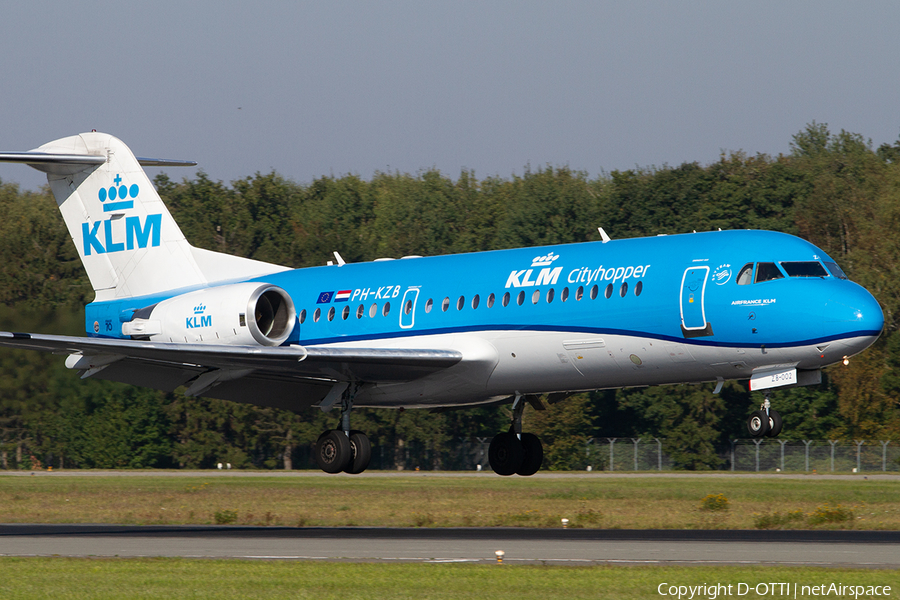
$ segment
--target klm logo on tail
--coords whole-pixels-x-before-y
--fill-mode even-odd
[[[112,253],[139,248],[156,247],[160,246],[160,235],[162,214],[147,215],[143,222],[139,216],[130,216],[125,218],[125,240],[114,240],[113,219],[93,222],[82,223],[82,235],[84,255]],[[98,197],[105,213],[122,211],[134,208],[134,202],[140,192],[138,184],[127,185],[119,173],[113,180],[114,186],[99,188]]]
[[[130,186],[122,185],[122,179],[121,175],[117,174],[114,180],[114,185],[108,188],[101,188],[98,193],[99,200],[103,205],[103,212],[112,212],[129,209],[133,208],[134,200],[139,195],[139,187],[136,183]]]
[[[148,214],[142,224],[139,216],[125,218],[125,241],[116,241],[113,237],[113,219],[101,221],[82,223],[82,233],[84,256],[90,256],[93,251],[97,254],[112,253],[139,248],[156,247],[160,246],[160,237],[162,214]],[[102,237],[100,232],[101,226],[103,230]]]

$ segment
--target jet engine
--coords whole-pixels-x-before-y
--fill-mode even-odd
[[[288,339],[296,323],[296,311],[290,295],[282,288],[264,283],[240,283],[209,288],[176,296],[136,311],[130,321],[123,323],[122,333],[136,339],[166,342],[278,346]]]

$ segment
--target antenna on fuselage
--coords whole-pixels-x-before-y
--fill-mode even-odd
[[[602,227],[598,227],[598,230],[601,236],[602,242],[605,243],[612,241],[610,237],[605,231]]]

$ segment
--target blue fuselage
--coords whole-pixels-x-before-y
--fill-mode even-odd
[[[738,230],[618,240],[430,257],[418,257],[291,270],[256,279],[283,288],[293,299],[299,320],[286,344],[421,347],[457,347],[475,343],[475,355],[490,355],[465,393],[485,399],[502,394],[745,378],[754,370],[772,364],[792,364],[800,369],[816,369],[863,350],[879,336],[884,318],[878,303],[864,288],[848,280],[825,252],[800,238],[775,232]],[[117,324],[133,311],[163,299],[159,297],[95,303],[86,308],[88,334],[94,336],[95,322],[114,324],[102,327],[99,336],[122,337]],[[198,333],[205,321],[196,320]]]

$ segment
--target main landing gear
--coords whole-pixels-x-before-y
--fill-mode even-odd
[[[771,437],[776,437],[781,433],[783,424],[780,414],[770,407],[770,396],[768,392],[764,392],[764,401],[759,410],[754,412],[748,417],[747,424],[748,431],[752,437],[759,438],[764,436]]]
[[[515,474],[526,476],[534,475],[540,468],[543,458],[543,449],[539,438],[533,434],[521,432],[521,420],[525,402],[523,396],[517,396],[514,402],[512,422],[509,431],[496,435],[492,440],[489,447],[489,461],[492,468],[497,474],[504,476]]]
[[[319,437],[315,446],[315,457],[317,465],[324,471],[328,473],[337,473],[344,472],[352,474],[362,473],[368,466],[371,458],[371,445],[369,440],[363,432],[350,429],[349,419],[352,408],[352,399],[358,389],[356,385],[351,385],[343,392],[341,400],[341,428],[326,431]]]

